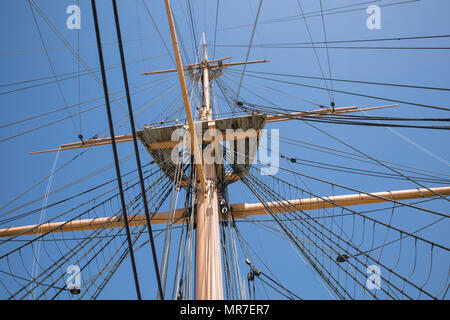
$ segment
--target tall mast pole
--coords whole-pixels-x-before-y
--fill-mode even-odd
[[[223,291],[221,261],[219,230],[218,201],[216,184],[217,178],[215,164],[210,164],[203,166],[203,158],[197,140],[184,73],[184,69],[182,63],[171,9],[169,0],[165,0],[165,3],[174,51],[175,58],[187,117],[189,126],[189,132],[191,136],[192,149],[191,151],[194,156],[195,164],[195,171],[199,184],[195,193],[196,211],[196,224],[197,228],[196,237],[197,244],[196,251],[196,298],[202,300],[223,299]],[[203,95],[203,111],[200,115],[200,120],[212,120],[212,116],[209,93],[209,67],[206,49],[205,37],[203,36],[204,41],[203,48],[202,73]]]
[[[223,290],[219,222],[217,184],[217,169],[215,163],[209,164],[204,160],[204,173],[206,184],[205,190],[197,189],[196,194],[196,239],[197,243],[196,252],[196,298],[200,300],[218,300],[223,299]],[[203,59],[201,63],[202,71],[203,105],[200,109],[199,115],[200,121],[208,121],[212,120],[212,112],[210,94],[210,70],[208,60],[205,36],[203,32]],[[204,151],[213,153],[214,148],[209,148]],[[209,154],[210,158],[214,158],[214,154]]]

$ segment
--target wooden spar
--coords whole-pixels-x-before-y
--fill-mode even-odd
[[[111,140],[108,136],[108,138],[99,139],[84,141],[84,143],[80,142],[65,144],[61,145],[59,150],[67,150],[83,148],[91,147],[100,146],[111,144]],[[244,139],[248,137],[254,136],[254,132],[248,133],[241,133],[237,132],[232,135],[228,135],[225,133],[217,135],[217,139],[220,139],[220,141],[227,141],[237,139],[237,140]],[[150,149],[170,149],[176,146],[180,141],[168,140],[169,141],[164,141],[153,143],[148,144],[146,147]],[[120,138],[116,143],[132,141],[132,135],[125,135]],[[30,154],[48,153],[49,152],[58,151],[58,149],[52,149],[43,151],[31,152]],[[206,140],[201,135],[197,137],[199,143],[201,138],[203,142],[211,142]]]
[[[241,65],[252,64],[261,63],[270,62],[270,60],[257,60],[253,61],[249,61],[245,62],[246,61],[230,63],[226,63],[221,66],[212,66],[212,68],[225,68],[225,67]]]
[[[173,72],[177,72],[177,69],[170,69],[166,70],[164,70],[149,72],[139,74],[141,75],[147,75],[160,74]],[[184,64],[183,69],[187,69],[187,70],[193,67],[198,67],[202,65],[200,63],[196,63],[196,64],[185,65]],[[230,56],[228,57],[222,58],[214,60],[209,61],[209,63],[212,63],[227,60],[231,58]]]
[[[219,224],[220,220],[218,210],[219,207],[217,189],[217,168],[215,163],[208,163],[206,160],[204,165],[206,182],[207,185],[205,189],[196,191],[195,195],[196,209],[196,300],[223,300],[223,286]],[[200,121],[209,121],[209,128],[216,126],[212,120],[212,109],[210,103],[210,72],[207,54],[205,35],[203,32],[203,59],[201,63],[202,69],[203,105],[200,109],[199,115]],[[205,151],[212,155],[214,148]]]
[[[333,109],[323,109],[301,112],[297,112],[289,114],[269,115],[266,119],[266,123],[279,122],[300,119],[305,116],[325,116],[329,114],[342,114],[367,111],[396,107],[399,105],[389,105],[387,106],[381,106],[365,108],[360,108],[355,106],[349,107],[336,108],[333,113]],[[105,138],[93,139],[60,145],[58,149],[54,149],[32,152],[29,154],[40,154],[44,153],[75,149],[107,145],[111,143],[111,137],[107,137]],[[177,141],[165,141],[157,143],[148,144],[148,148],[154,149],[165,148],[172,148],[180,142]],[[116,138],[116,143],[133,141],[131,133],[126,135],[118,136]],[[222,135],[222,141],[226,141],[227,139],[226,135]]]
[[[165,0],[165,3],[167,14],[175,57],[180,84],[185,108],[186,115],[188,122],[188,129],[190,134],[191,140],[191,152],[194,156],[194,160],[197,171],[197,179],[200,180],[200,185],[204,190],[206,186],[205,183],[203,167],[202,162],[202,155],[200,151],[195,132],[194,122],[190,105],[189,97],[180,53],[173,19],[172,12],[170,5],[169,0]]]
[[[248,218],[247,217],[267,214],[267,210],[265,209],[265,205],[272,209],[272,213],[281,213],[296,210],[300,210],[304,211],[330,208],[337,207],[343,207],[381,203],[391,200],[399,201],[420,198],[437,197],[436,193],[442,196],[446,196],[450,195],[450,186],[441,187],[425,189],[416,189],[404,190],[381,192],[369,194],[361,193],[349,195],[337,196],[329,196],[318,198],[312,198],[300,199],[277,202],[269,202],[264,205],[260,203],[253,204],[241,203],[232,205],[234,219]]]
[[[365,111],[377,110],[379,109],[390,108],[400,106],[398,105],[388,105],[386,106],[382,106],[366,108],[361,109],[357,107],[346,107],[333,109],[321,109],[313,111],[300,112],[288,113],[289,114],[272,115],[268,116],[265,123],[275,122],[279,122],[297,119],[301,119],[310,116],[316,116],[337,115]]]
[[[219,65],[219,64],[210,66],[211,69],[220,68],[225,68],[230,66],[234,66],[261,63],[270,62],[270,60],[256,60],[254,61],[250,61],[244,62],[246,61],[239,62],[227,63]],[[177,72],[177,69],[166,69],[168,70],[164,70],[149,72],[139,74],[141,75],[147,75],[162,74],[166,73]],[[187,71],[191,71],[189,70],[196,67],[201,67],[201,66],[201,63],[193,64],[183,66],[183,69]],[[208,65],[209,64],[229,59],[232,57],[226,57],[224,58],[208,61]]]
[[[0,237],[7,237],[19,235],[33,235],[44,234],[49,232],[54,233],[58,233],[79,231],[94,230],[104,228],[119,228],[124,227],[124,222],[121,216],[114,217],[110,217],[78,220],[67,222],[60,222],[48,223],[40,225],[34,225],[17,227],[4,229],[0,229]],[[130,227],[141,226],[146,225],[146,218],[144,214],[140,214],[136,215],[129,215],[128,218]],[[151,225],[166,224],[169,217],[169,212],[156,213],[151,220]],[[183,217],[184,209],[177,209],[175,212],[175,221]],[[181,220],[175,223],[182,222]]]
[[[282,213],[295,210],[305,211],[332,208],[335,207],[343,207],[381,203],[391,200],[400,201],[421,198],[428,198],[436,196],[435,192],[442,196],[450,196],[450,186],[436,188],[403,190],[380,192],[369,194],[362,193],[337,196],[326,196],[318,198],[312,198],[296,199],[285,201],[286,206],[275,203],[267,203],[267,206],[275,213]],[[66,222],[58,222],[0,229],[0,237],[5,237],[35,235],[49,233],[56,233],[93,230],[103,228],[118,228],[124,226],[124,221],[119,217],[107,217],[101,218],[78,220]],[[239,203],[231,205],[232,212],[234,219],[242,219],[254,216],[265,215],[269,214],[262,203]],[[151,225],[166,224],[169,215],[169,212],[160,212],[155,214],[151,220]],[[140,226],[146,224],[145,214],[129,215],[129,226]],[[174,215],[174,224],[180,224],[187,221],[184,215],[185,209],[176,209]]]

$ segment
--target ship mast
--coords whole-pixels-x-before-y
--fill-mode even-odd
[[[199,300],[213,300],[223,299],[223,292],[221,258],[219,231],[218,200],[216,184],[217,180],[216,164],[204,164],[203,157],[204,155],[199,148],[195,131],[183,67],[174,24],[172,12],[170,5],[169,0],[165,0],[165,4],[167,13],[179,78],[182,91],[191,140],[191,151],[195,164],[195,174],[199,183],[195,192],[196,214],[196,298]],[[205,37],[203,32],[203,59],[201,63],[203,94],[203,105],[200,110],[200,121],[207,121],[212,120],[212,111],[210,101],[210,71],[207,54]],[[204,153],[213,152],[211,149],[207,149]]]
[[[216,163],[207,164],[207,161],[203,161],[204,165],[205,189],[197,189],[195,194],[196,210],[196,298],[199,300],[219,300],[223,299],[223,293],[222,272],[219,229],[218,199],[217,186],[218,181]],[[203,105],[200,109],[199,116],[200,121],[208,121],[213,126],[210,93],[210,70],[208,60],[205,36],[203,32],[203,59],[201,63],[203,98]],[[209,156],[214,159],[214,148],[209,148],[204,150],[204,156]]]
[[[220,300],[224,298],[219,225],[221,220],[228,218],[219,214],[219,196],[218,192],[219,172],[224,169],[214,161],[206,161],[206,159],[215,159],[214,148],[202,148],[197,137],[184,74],[195,69],[193,76],[202,75],[196,79],[201,80],[203,94],[202,105],[199,109],[199,121],[208,124],[208,129],[214,129],[216,124],[213,118],[210,81],[215,79],[226,67],[246,64],[268,62],[265,60],[224,63],[229,57],[213,60],[208,59],[205,35],[203,32],[203,57],[200,63],[183,66],[180,53],[169,0],[165,1],[177,69],[173,69],[143,73],[146,75],[173,72],[178,72],[191,142],[192,168],[195,173],[195,179],[193,184],[195,200],[196,246],[196,300]],[[314,210],[337,207],[344,208],[350,206],[389,202],[415,207],[399,201],[411,199],[450,195],[450,185],[438,188],[431,188],[370,193],[364,192],[350,195],[295,199],[284,201],[249,204],[245,203],[231,204],[234,219],[241,219],[253,216],[288,212]],[[47,223],[43,224],[0,229],[0,237],[5,237],[88,230],[124,227],[125,220],[115,217]],[[340,114],[395,107],[395,105],[369,108],[349,107],[317,110],[308,112],[283,113],[266,116],[267,123],[300,119],[311,115],[322,116],[329,114]],[[89,140],[61,145],[58,149],[40,151],[35,153],[40,153],[98,146],[113,143],[131,141],[131,134],[122,136]],[[147,150],[175,148],[178,141],[158,141],[146,144]],[[167,223],[169,212],[158,212],[152,217],[151,224]],[[129,218],[130,226],[144,225],[146,221],[144,216],[139,214]],[[185,209],[178,209],[173,212],[176,223],[186,223]],[[221,136],[218,140],[228,140],[228,136]]]

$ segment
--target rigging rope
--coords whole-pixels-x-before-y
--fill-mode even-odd
[[[114,128],[109,100],[105,69],[104,68],[103,55],[98,22],[95,0],[91,0],[91,3],[97,42],[98,52],[101,69],[105,99],[106,106],[110,131],[110,135],[112,142],[113,151],[116,170],[117,179],[121,196],[122,210],[127,237],[134,278],[137,296],[138,300],[141,300],[141,296],[138,277],[136,268],[134,255],[132,247],[132,243],[130,233],[129,225],[124,196],[121,176],[116,146]]]
[[[136,131],[133,112],[131,103],[131,99],[125,62],[123,46],[116,0],[112,0],[114,13],[117,37],[119,45],[123,76],[127,100],[130,124],[130,129],[132,133],[136,160],[140,182],[142,196],[142,200],[144,205],[144,209],[151,247],[158,287],[161,299],[164,298],[161,284],[161,280],[158,268],[158,263],[156,254],[156,250],[153,237],[149,211],[147,198],[146,196],[144,180],[141,162],[137,140]]]

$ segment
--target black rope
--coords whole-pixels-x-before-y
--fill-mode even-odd
[[[334,92],[350,95],[358,96],[377,100],[388,101],[398,103],[402,103],[410,105],[446,111],[450,111],[450,108],[436,106],[423,104],[395,99],[368,95],[354,92],[333,89]],[[299,83],[263,77],[252,75],[248,75],[255,78],[283,83],[299,86],[315,89],[324,90],[328,90],[327,88]]]
[[[406,84],[390,83],[383,83],[379,82],[367,81],[348,79],[328,78],[324,78],[304,75],[290,74],[278,73],[274,73],[255,71],[248,71],[249,73],[262,74],[278,76],[291,77],[321,80],[335,81],[342,82],[346,82],[362,84],[374,85],[387,86],[407,88],[418,89],[431,90],[446,91],[450,91],[450,88],[433,87],[425,86],[410,85]],[[229,69],[232,70],[234,69]]]
[[[301,5],[300,0],[297,0],[298,5],[300,9],[301,15],[303,16],[303,20],[305,24],[306,29],[311,43],[311,47],[308,48],[313,48],[314,54],[323,78],[325,78],[323,69],[317,52],[316,47],[313,43],[314,42],[312,36],[311,32],[309,28],[308,24]],[[331,103],[333,100],[331,94],[333,91],[332,89],[328,88],[328,85],[325,79],[324,82],[325,86],[328,91],[328,93]],[[328,45],[327,47],[327,55],[328,53]],[[322,18],[323,16],[323,11],[322,13]]]
[[[31,3],[30,0],[28,2],[28,4],[34,20],[35,25],[39,35],[40,40],[45,52],[48,62],[54,78],[56,82],[58,90],[65,105],[67,107],[68,105],[67,101],[61,87],[61,85],[56,76],[56,73],[52,62],[49,54],[38,23]],[[67,111],[72,120],[72,123],[76,133],[78,130],[72,117],[71,118],[72,114],[69,108],[67,108]]]
[[[260,0],[257,12],[252,31],[247,51],[245,62],[247,62],[249,57],[250,52],[253,42],[254,35],[256,30],[256,27],[258,23],[258,20],[260,13],[262,5],[263,0]],[[237,90],[236,99],[239,99],[240,91],[244,77],[247,65],[248,64],[244,64],[240,79],[240,82]],[[234,107],[233,109],[233,114],[234,112]]]
[[[130,125],[132,133],[137,165],[138,169],[139,176],[142,195],[142,200],[144,204],[145,214],[148,231],[151,245],[152,253],[158,286],[159,293],[162,301],[164,299],[162,289],[155,246],[152,231],[147,200],[143,175],[141,163],[137,141],[135,124],[134,121],[134,117],[131,102],[130,92],[129,88],[123,47],[119,20],[117,7],[116,0],[112,0],[113,7],[118,41],[120,53],[123,75],[128,107],[130,121]]]
[[[141,295],[139,285],[138,275],[137,273],[132,245],[130,232],[123,189],[120,170],[117,152],[114,129],[108,93],[107,83],[106,79],[106,75],[104,67],[103,55],[98,22],[95,0],[91,0],[92,11],[93,15],[96,34],[98,52],[101,69],[105,99],[106,106],[109,124],[110,134],[111,138],[118,184],[121,197],[122,210],[127,237],[129,247],[134,279],[135,283],[136,291],[138,299],[141,300]]]
[[[328,43],[326,30],[325,21],[323,13],[322,0],[320,0],[320,6],[322,22],[323,27],[324,37],[326,47],[326,51],[328,63],[328,69],[330,78],[332,77],[331,66],[330,57],[328,47]],[[331,106],[334,112],[335,101],[334,100],[334,93],[335,92],[331,91],[331,95],[333,99],[330,103]],[[334,82],[330,81],[330,87],[332,91],[333,89],[333,83]]]
[[[344,13],[353,12],[361,10],[367,10],[366,4],[377,2],[382,0],[373,0],[371,1],[367,1],[359,3],[337,7],[332,8],[324,10],[323,15],[327,15]],[[283,22],[300,19],[305,17],[308,18],[313,17],[317,17],[321,16],[320,10],[314,12],[310,12],[303,15],[296,15],[292,16],[284,17],[261,21],[260,24],[267,24]],[[390,6],[399,5],[421,1],[419,0],[409,0],[407,1],[402,1],[394,3],[384,4],[379,5],[379,7],[386,7]],[[252,24],[243,24],[245,25],[240,25],[223,28],[218,30],[222,31],[241,28],[244,27],[250,27]],[[358,6],[361,5],[365,5],[361,8],[351,9],[337,11],[334,10],[349,8],[350,7]]]
[[[218,20],[219,14],[218,16],[219,10],[219,0],[217,0],[216,9],[215,25],[214,38],[214,46],[213,55],[213,59],[215,59],[216,47],[216,40],[217,32]]]
[[[314,45],[318,44],[322,45],[327,44],[357,43],[366,42],[372,42],[395,41],[408,40],[431,39],[448,38],[450,35],[446,34],[442,35],[434,35],[420,36],[406,37],[384,38],[362,39],[343,40],[327,41],[318,41],[312,43]],[[297,48],[293,46],[299,46],[312,45],[311,42],[291,42],[289,43],[273,43],[259,44],[254,46],[257,47],[282,48]],[[219,44],[215,46],[226,47],[244,47],[247,45],[241,44],[225,44],[221,45]],[[322,48],[321,46],[317,48]]]

